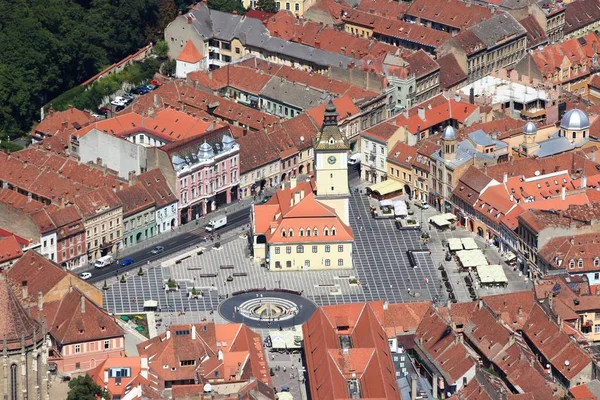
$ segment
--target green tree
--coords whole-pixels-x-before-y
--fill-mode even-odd
[[[166,75],[167,76],[174,76],[176,71],[176,61],[174,60],[166,60],[162,65],[161,70],[162,74]]]
[[[109,394],[93,381],[91,377],[87,374],[76,377],[69,382],[69,391],[67,400],[96,400],[98,396],[106,400],[110,400]]]
[[[159,14],[158,19],[158,30],[161,35],[164,34],[164,31],[168,24],[176,17],[177,13],[177,7],[174,0],[160,0],[160,3],[158,11]]]
[[[167,42],[163,40],[159,40],[154,46],[153,50],[156,55],[161,58],[165,58],[168,56],[169,46]]]
[[[262,11],[271,13],[275,13],[278,11],[275,0],[258,0],[257,4],[256,5],[256,9]]]
[[[241,0],[208,0],[207,3],[208,7],[215,10],[224,12],[229,13],[233,13],[235,10],[238,14],[242,14],[246,11]]]

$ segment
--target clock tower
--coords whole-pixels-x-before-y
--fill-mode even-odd
[[[313,145],[315,162],[315,170],[317,186],[317,199],[321,202],[333,208],[346,225],[349,225],[349,208],[348,204],[349,192],[347,164],[349,147],[343,135],[340,131],[337,120],[338,115],[334,104],[330,99],[325,109],[323,123],[320,131],[317,136],[313,141]]]

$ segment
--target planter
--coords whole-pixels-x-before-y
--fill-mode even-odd
[[[143,276],[145,274],[141,266],[137,274],[139,276]]]
[[[109,286],[108,286],[106,281],[104,281],[104,285],[103,285],[102,289],[105,291],[109,290]]]
[[[227,277],[226,281],[229,282],[233,281],[234,280],[233,275],[232,277],[231,275]]]
[[[124,274],[123,276],[122,274],[121,280],[120,278],[120,283],[126,283],[127,281]]]
[[[349,285],[352,286],[357,286],[358,284],[358,280],[354,278],[350,278],[352,279],[349,279]]]

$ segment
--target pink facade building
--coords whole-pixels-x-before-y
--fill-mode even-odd
[[[176,177],[177,196],[179,201],[179,223],[184,224],[216,210],[221,206],[229,203],[238,199],[240,171],[239,164],[239,145],[235,140],[229,127],[223,127],[206,133],[202,136],[166,145],[160,149],[167,153],[171,161]]]

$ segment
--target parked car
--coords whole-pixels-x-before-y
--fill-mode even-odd
[[[151,80],[150,84],[155,85],[153,86],[159,87],[163,85],[163,83],[161,81],[157,80]]]
[[[165,250],[164,246],[157,246],[151,250],[151,254],[155,255],[164,252]]]
[[[129,101],[133,101],[135,98],[132,94],[128,93],[125,93],[121,96],[124,98]]]
[[[92,277],[92,274],[89,272],[84,272],[79,275],[79,276],[82,280],[86,280]]]
[[[120,265],[122,266],[126,266],[130,265],[134,263],[134,259],[130,257],[128,257],[121,260]]]
[[[145,89],[141,86],[140,86],[133,88],[131,91],[132,94],[141,95],[141,94],[145,94]]]
[[[263,203],[267,203],[271,198],[273,196],[268,195],[264,197],[262,201]]]
[[[420,208],[423,209],[428,209],[430,205],[423,201],[415,201],[415,205]]]
[[[114,106],[126,106],[127,102],[123,97],[119,96],[117,96],[112,100],[110,104]]]
[[[108,114],[108,113],[112,112],[109,107],[101,106],[100,108],[99,106],[97,113],[103,116],[107,116]]]
[[[126,106],[124,105],[120,105],[115,107],[115,112],[119,112],[125,109]]]

